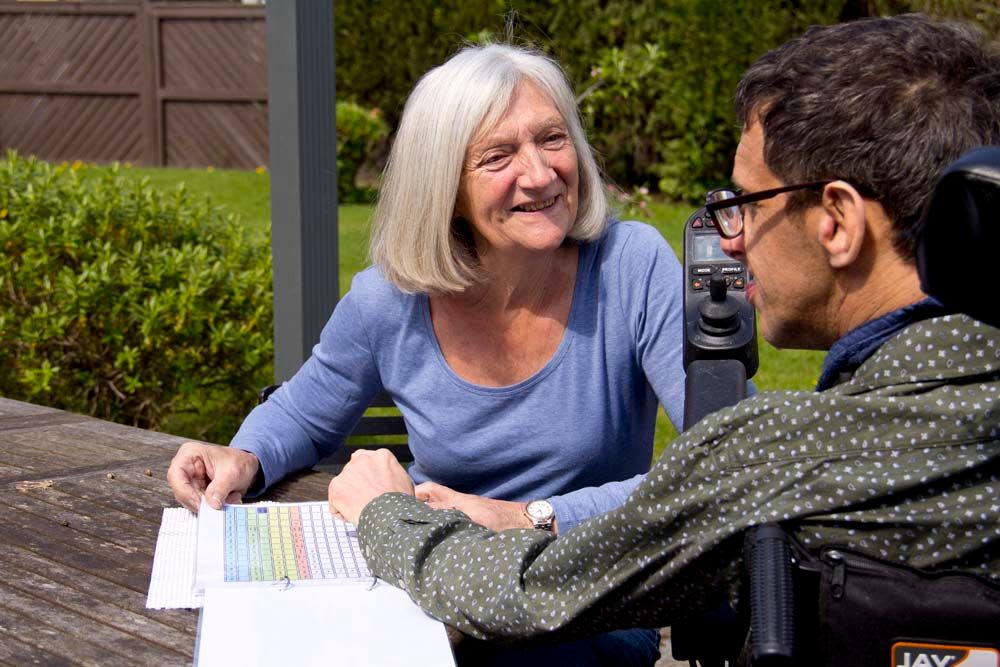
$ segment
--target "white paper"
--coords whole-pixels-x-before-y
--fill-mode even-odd
[[[224,510],[214,510],[202,495],[198,513],[197,528],[196,557],[196,577],[193,583],[193,587],[197,594],[203,594],[207,583],[216,583],[224,581],[223,543],[224,539]]]
[[[196,550],[198,517],[184,508],[164,508],[155,549],[151,580],[146,605],[149,609],[182,608],[197,608],[201,606],[201,597],[195,593],[196,565]]]
[[[286,579],[305,585],[367,581],[371,576],[361,552],[354,526],[332,516],[326,502],[272,503],[224,505],[222,510],[214,510],[203,500],[199,512],[196,589],[200,591],[216,583],[269,583]]]
[[[404,592],[384,582],[371,589],[361,585],[319,587],[292,584],[289,589],[224,584],[209,586],[205,592],[205,605],[202,611],[195,664],[199,667],[273,665],[366,665],[419,667],[451,666],[455,664],[444,626],[421,611]]]

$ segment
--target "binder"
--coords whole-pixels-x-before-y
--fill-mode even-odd
[[[444,625],[423,612],[403,591],[373,577],[364,562],[353,526],[330,516],[326,503],[264,503],[252,505],[227,505],[215,511],[203,500],[197,517],[182,509],[165,509],[156,551],[147,608],[201,607],[195,651],[195,664],[204,667],[239,664],[243,666],[283,664],[308,665],[350,664],[454,666],[454,658]]]

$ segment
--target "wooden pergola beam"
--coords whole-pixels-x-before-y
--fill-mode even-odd
[[[331,0],[284,0],[267,3],[268,86],[274,312],[275,382],[289,379],[308,356],[339,297],[339,274],[335,106],[334,29],[333,4]]]

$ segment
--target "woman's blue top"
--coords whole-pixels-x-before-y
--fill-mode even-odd
[[[509,500],[549,499],[555,507],[561,533],[585,519],[620,505],[650,466],[657,408],[661,401],[674,425],[682,423],[684,380],[682,364],[682,269],[675,255],[657,230],[639,222],[615,222],[598,240],[581,244],[576,282],[567,328],[555,354],[538,372],[516,384],[499,388],[474,385],[455,374],[444,359],[433,331],[427,295],[407,295],[386,281],[376,266],[359,273],[323,330],[319,344],[297,374],[247,417],[231,444],[259,457],[267,486],[293,471],[311,466],[340,447],[373,397],[385,388],[404,416],[415,461],[409,471],[415,483],[431,480],[463,492]]]

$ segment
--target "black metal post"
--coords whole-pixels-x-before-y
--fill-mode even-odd
[[[274,307],[275,381],[287,380],[307,358],[339,296],[339,259],[338,250],[333,3],[329,0],[280,0],[267,3],[268,88]]]

